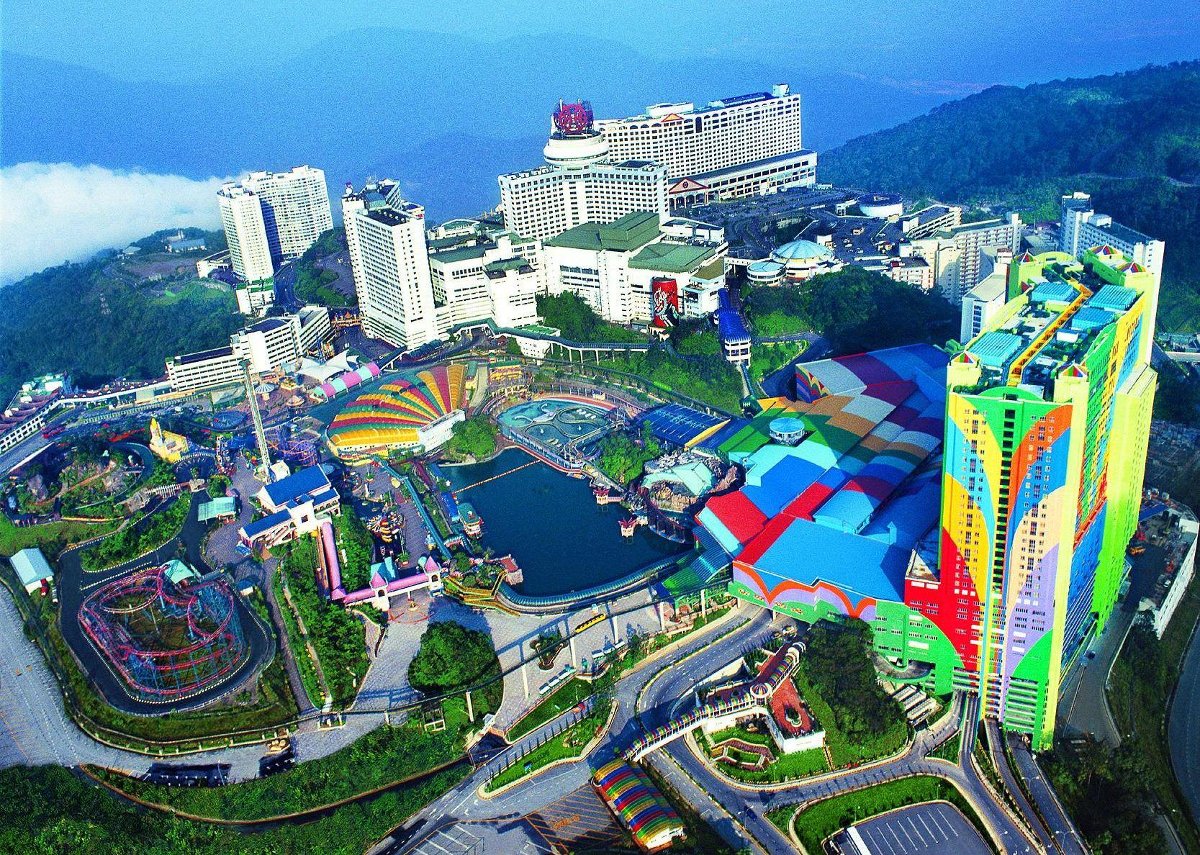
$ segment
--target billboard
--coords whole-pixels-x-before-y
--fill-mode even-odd
[[[679,291],[676,279],[665,277],[655,277],[651,282],[652,314],[651,326],[660,329],[668,329],[674,327],[679,314]]]

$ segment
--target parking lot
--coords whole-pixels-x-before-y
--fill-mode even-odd
[[[982,837],[961,812],[949,804],[938,802],[907,807],[855,824],[835,838],[835,842],[846,855],[988,855],[992,850]]]

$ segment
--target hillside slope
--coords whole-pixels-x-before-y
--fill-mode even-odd
[[[20,382],[47,372],[65,372],[82,385],[93,385],[121,375],[132,379],[149,379],[163,375],[166,357],[227,344],[230,333],[242,325],[231,288],[195,280],[189,269],[193,261],[178,261],[176,255],[156,264],[176,267],[172,272],[154,272],[159,278],[147,278],[141,268],[154,268],[161,253],[131,262],[113,258],[99,258],[80,264],[63,264],[30,276],[2,289],[4,311],[0,313],[0,404],[6,403]],[[161,241],[158,234],[142,241],[148,250]]]
[[[1079,188],[1093,192],[1098,209],[1167,242],[1161,324],[1168,329],[1200,329],[1200,62],[1188,62],[1093,78],[1064,80],[1024,87],[997,87],[939,107],[912,121],[850,141],[822,156],[821,177],[836,184],[900,191],[914,198],[928,196],[975,205],[1020,209],[1032,219],[1057,219],[1059,195]]]

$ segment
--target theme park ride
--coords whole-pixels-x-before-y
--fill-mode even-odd
[[[82,628],[103,659],[120,678],[131,697],[148,702],[166,703],[181,701],[213,687],[237,671],[251,654],[236,607],[236,595],[224,579],[177,584],[171,580],[167,564],[110,581],[89,595],[81,605],[78,618]]]

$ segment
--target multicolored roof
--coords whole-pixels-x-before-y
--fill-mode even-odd
[[[381,375],[381,370],[376,363],[372,362],[353,370],[346,372],[328,382],[323,383],[314,389],[314,393],[323,398],[329,400]]]
[[[684,825],[675,810],[662,796],[642,770],[621,760],[616,760],[598,769],[593,779],[598,792],[621,822],[628,828],[639,846],[652,851],[667,845],[672,839],[684,837]]]
[[[911,547],[936,524],[939,498],[938,470],[934,464],[943,438],[946,354],[927,345],[874,352],[808,364],[797,372],[798,393],[813,397],[790,404],[789,416],[802,422],[806,435],[795,447],[764,441],[740,461],[746,470],[744,484],[739,490],[711,498],[696,519],[734,558],[735,571],[751,574],[765,595],[787,582],[811,586],[820,581],[832,584],[856,602],[865,598],[902,600],[904,572]],[[788,409],[779,400],[754,421],[776,418]]]
[[[464,405],[467,368],[464,364],[437,365],[407,378],[384,384],[374,391],[361,395],[349,404],[333,419],[328,430],[329,442],[335,453],[371,448],[411,445],[418,443],[420,429]]]

